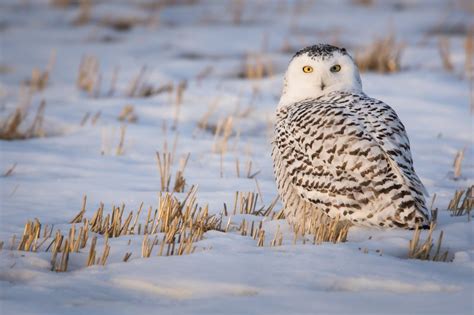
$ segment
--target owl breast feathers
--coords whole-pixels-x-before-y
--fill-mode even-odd
[[[272,154],[279,193],[285,207],[285,215],[290,223],[295,223],[309,212],[322,212],[333,218],[338,217],[358,225],[385,227],[414,228],[417,224],[426,225],[430,221],[424,198],[425,190],[413,167],[409,141],[404,127],[394,110],[384,103],[360,93],[339,91],[293,103],[278,108]]]

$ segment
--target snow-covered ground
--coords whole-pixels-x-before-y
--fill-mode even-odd
[[[0,121],[4,121],[18,104],[21,83],[30,77],[33,68],[45,69],[53,50],[56,56],[47,87],[33,95],[30,122],[41,100],[47,101],[44,122],[46,137],[12,141],[0,141],[0,170],[4,172],[17,163],[12,175],[0,178],[0,241],[5,242],[0,254],[0,314],[130,314],[136,312],[158,314],[434,314],[474,314],[474,258],[473,225],[466,216],[452,217],[446,208],[455,191],[474,184],[472,115],[470,111],[470,84],[464,69],[466,28],[474,26],[471,1],[374,0],[371,6],[356,5],[354,1],[173,1],[157,10],[143,5],[154,1],[93,1],[90,21],[79,26],[73,24],[80,9],[74,5],[64,9],[54,8],[45,0],[29,1],[5,0],[0,4],[1,82]],[[314,245],[293,242],[293,234],[285,221],[265,218],[266,246],[258,248],[256,241],[231,229],[228,233],[209,230],[197,244],[195,254],[157,258],[155,249],[150,258],[141,258],[142,234],[109,239],[111,254],[105,266],[84,267],[88,251],[71,254],[68,273],[50,272],[51,253],[10,250],[12,236],[20,237],[27,220],[37,218],[43,223],[67,231],[70,220],[80,211],[83,195],[87,195],[87,218],[104,201],[107,210],[124,202],[128,210],[136,210],[141,202],[156,207],[161,183],[154,152],[161,151],[166,140],[170,148],[177,134],[176,156],[191,153],[185,172],[186,190],[197,184],[199,205],[209,204],[210,212],[220,214],[224,203],[231,206],[236,191],[263,193],[257,207],[270,204],[277,195],[270,156],[270,139],[273,115],[281,89],[284,70],[293,52],[306,45],[323,42],[343,45],[352,53],[391,32],[405,45],[401,61],[402,71],[392,74],[362,73],[365,92],[393,106],[407,127],[417,172],[431,195],[437,194],[435,205],[439,210],[436,237],[444,230],[443,250],[449,250],[451,263],[407,259],[408,243],[414,232],[397,230],[383,231],[351,227],[347,243]],[[142,81],[157,87],[187,80],[175,129],[176,93],[163,93],[147,97],[127,97],[129,86],[144,65],[146,70]],[[79,65],[84,55],[96,56],[100,64],[101,84],[95,98],[75,86]],[[231,115],[234,126],[225,155],[214,152],[215,135],[196,126],[211,107],[210,125]],[[253,81],[239,77],[247,54],[257,54],[271,63],[273,75]],[[122,124],[117,118],[125,105],[133,105],[138,121],[127,124],[122,155],[115,155]],[[117,32],[100,21],[119,17],[131,17],[145,21],[127,30]],[[445,71],[438,50],[439,36],[448,36],[454,71]],[[453,162],[456,152],[466,147],[461,178],[453,181]],[[283,246],[268,246],[279,225],[284,234]],[[231,216],[231,226],[238,226],[241,220],[263,219],[246,215]],[[114,93],[108,94],[114,69],[119,69]],[[256,180],[245,176],[250,160]],[[121,262],[125,252],[133,252],[129,262]],[[99,235],[98,248],[100,252],[105,240]],[[83,125],[79,124],[88,112],[91,118]],[[90,120],[100,111],[100,116],[94,125]],[[236,158],[240,164],[240,178],[236,170]]]

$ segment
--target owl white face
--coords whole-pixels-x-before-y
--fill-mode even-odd
[[[343,50],[333,46],[327,45],[316,45],[302,50],[296,54],[290,63],[285,76],[285,84],[280,101],[279,106],[283,106],[309,98],[315,98],[333,91],[362,91],[362,86],[358,68],[350,56]]]

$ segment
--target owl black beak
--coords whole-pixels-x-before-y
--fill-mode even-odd
[[[326,86],[322,80],[321,81],[321,85],[320,86],[322,92]]]

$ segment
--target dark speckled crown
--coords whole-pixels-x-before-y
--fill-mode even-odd
[[[307,54],[311,59],[315,59],[319,58],[324,60],[332,56],[333,56],[334,52],[338,52],[344,55],[348,55],[348,54],[345,48],[341,48],[327,44],[316,44],[318,45],[309,46],[298,51],[293,57],[294,58],[304,54]]]

